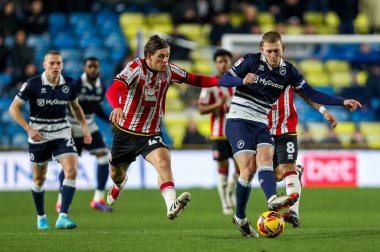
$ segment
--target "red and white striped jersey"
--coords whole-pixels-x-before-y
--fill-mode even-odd
[[[269,114],[268,117],[270,133],[273,135],[279,135],[287,133],[295,133],[298,120],[297,114],[295,106],[293,102],[293,90],[290,85],[286,89],[278,99],[273,105],[272,109]]]
[[[226,139],[225,134],[225,124],[226,118],[225,116],[229,109],[234,92],[235,88],[233,87],[226,88],[226,87],[215,86],[210,88],[202,88],[200,96],[198,102],[200,104],[206,105],[210,105],[214,103],[223,96],[227,97],[226,104],[215,111],[211,112],[211,134],[210,139]]]
[[[161,121],[165,111],[165,101],[167,90],[172,82],[176,82],[181,83],[187,79],[188,75],[187,71],[171,63],[168,64],[165,70],[161,72],[155,71],[149,68],[144,60],[145,59],[138,58],[128,63],[126,67],[117,75],[115,79],[121,81],[128,87],[122,91],[119,98],[119,103],[120,103],[126,118],[118,123],[123,129],[137,133],[148,134],[153,134],[161,131]]]

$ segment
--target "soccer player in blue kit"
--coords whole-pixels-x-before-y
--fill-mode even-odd
[[[106,205],[104,198],[105,194],[104,190],[109,176],[108,150],[98,126],[95,121],[95,115],[104,121],[109,122],[109,118],[102,108],[101,102],[103,101],[105,95],[106,87],[99,77],[100,73],[100,63],[98,58],[94,57],[89,57],[84,60],[84,72],[81,77],[75,80],[73,84],[78,94],[78,99],[83,111],[92,136],[92,143],[88,145],[83,143],[83,138],[84,136],[79,123],[75,120],[74,116],[69,109],[67,113],[67,118],[71,128],[75,144],[79,155],[81,155],[82,150],[85,149],[97,157],[97,169],[96,173],[97,185],[92,201],[90,203],[91,208],[105,212],[111,212],[113,209]],[[61,205],[61,194],[59,194],[56,206],[58,212]],[[60,189],[64,178],[64,174],[62,170],[59,175]]]
[[[58,229],[72,229],[77,226],[75,222],[68,218],[67,213],[75,192],[77,169],[77,152],[66,117],[66,110],[68,105],[79,122],[84,136],[83,143],[90,144],[92,139],[83,111],[78,102],[77,94],[72,84],[72,79],[61,75],[63,67],[63,61],[59,51],[50,51],[46,53],[43,64],[45,70],[42,74],[28,79],[23,85],[9,108],[9,112],[16,122],[25,129],[28,134],[29,150],[30,160],[32,164],[33,175],[32,194],[37,212],[37,229],[49,229],[50,227],[44,208],[44,184],[48,166],[48,162],[52,157],[60,163],[65,173],[65,177],[62,187],[62,204],[59,215],[55,227]],[[25,119],[20,110],[29,99],[30,107],[29,124]]]
[[[278,211],[295,203],[298,197],[298,193],[282,196],[277,196],[275,177],[273,171],[274,142],[268,128],[268,116],[273,104],[287,87],[291,84],[296,92],[300,92],[316,103],[328,105],[344,106],[352,112],[362,105],[357,101],[350,99],[346,100],[317,91],[308,85],[299,71],[290,63],[282,59],[284,47],[280,33],[272,31],[264,34],[260,47],[260,53],[250,53],[239,59],[229,71],[220,78],[219,85],[227,87],[232,86],[237,86],[227,118],[226,127],[226,135],[232,147],[234,157],[240,169],[236,192],[236,213],[233,218],[233,222],[242,234],[247,237],[258,237],[257,232],[250,226],[245,212],[251,189],[251,181],[257,170],[260,185],[267,199],[269,209]]]

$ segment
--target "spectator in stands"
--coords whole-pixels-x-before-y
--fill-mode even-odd
[[[22,73],[19,78],[14,81],[15,84],[12,88],[19,90],[25,81],[26,80],[34,76],[38,75],[38,69],[35,63],[33,62],[29,62],[24,68]]]
[[[0,16],[0,33],[4,35],[5,37],[14,35],[16,32],[21,23],[21,18],[16,15],[15,8],[13,1],[9,0],[8,0],[3,3]]]
[[[331,10],[335,12],[339,17],[340,20],[339,31],[340,34],[354,34],[355,32],[353,23],[355,19],[359,12],[359,0],[335,0],[333,1],[329,1],[330,6]]]
[[[47,32],[47,16],[44,11],[44,7],[43,2],[42,0],[33,0],[30,4],[28,14],[27,12],[25,23],[25,28],[28,34],[30,33],[35,34],[41,34]]]
[[[191,119],[188,123],[186,128],[185,135],[182,142],[183,145],[189,145],[206,144],[206,139],[199,131],[196,124],[195,120]]]
[[[305,5],[303,1],[297,0],[285,0],[279,4],[279,11],[277,15],[275,15],[276,21],[279,24],[286,24],[299,25],[304,23],[303,16],[305,9]]]
[[[196,4],[194,1],[190,0],[184,0],[180,1],[176,1],[173,5],[171,10],[171,14],[172,18],[174,24],[185,23],[195,23],[199,22],[199,18],[197,15],[197,9]]]
[[[300,143],[300,148],[305,149],[310,149],[314,147],[316,143],[314,139],[313,139],[311,134],[307,126],[305,126],[302,133],[301,132]]]
[[[256,6],[251,4],[243,4],[242,7],[244,15],[244,20],[241,24],[238,30],[238,33],[246,33],[257,34],[261,32],[259,24],[257,18],[258,10]]]
[[[19,78],[22,74],[27,64],[34,61],[34,49],[26,45],[26,32],[23,30],[18,30],[15,35],[15,42],[14,46],[12,50],[12,60],[13,74],[15,78]]]
[[[379,34],[380,32],[380,14],[379,16],[380,10],[380,1],[376,0],[360,0],[360,10],[365,13],[368,19],[370,33],[372,33]]]
[[[338,137],[337,136],[336,132],[333,129],[329,128],[328,134],[326,138],[321,141],[322,148],[323,147],[324,147],[328,149],[338,149],[342,148],[342,144]]]
[[[178,24],[174,24],[173,28],[172,33],[170,33],[171,38],[170,36],[169,42],[171,49],[172,52],[170,56],[171,56],[171,60],[189,60],[189,56],[190,50],[188,43],[186,42],[190,40],[188,38],[178,30]]]
[[[218,46],[221,45],[221,39],[224,34],[229,33],[233,33],[234,29],[230,21],[230,17],[228,13],[218,13],[214,18],[214,19],[211,26],[210,37],[211,43]]]
[[[361,132],[359,127],[357,125],[355,132],[352,136],[350,140],[351,148],[368,148],[368,146],[367,142],[365,138]]]
[[[10,62],[9,58],[10,56],[10,52],[6,46],[4,44],[4,39],[3,35],[0,34],[0,72],[5,73],[10,73],[11,69],[10,68]]]
[[[368,77],[366,82],[365,91],[367,99],[365,99],[369,101],[371,107],[375,112],[376,118],[380,118],[380,68],[380,64],[378,63],[373,65],[370,69]]]

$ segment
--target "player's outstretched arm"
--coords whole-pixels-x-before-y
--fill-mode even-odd
[[[323,115],[326,120],[330,122],[330,126],[333,130],[337,126],[337,122],[336,117],[329,112],[325,107],[318,103],[316,103],[307,98],[304,94],[300,93],[297,93],[307,104],[313,108],[318,111]]]
[[[193,73],[189,73],[187,78],[184,82],[190,85],[198,87],[209,87],[218,86],[218,82],[219,78],[217,77],[212,77],[194,74]]]

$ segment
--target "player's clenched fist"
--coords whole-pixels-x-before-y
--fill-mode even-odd
[[[252,73],[248,73],[243,80],[243,84],[245,85],[249,85],[255,82],[256,82],[256,78],[257,78],[256,74]]]

